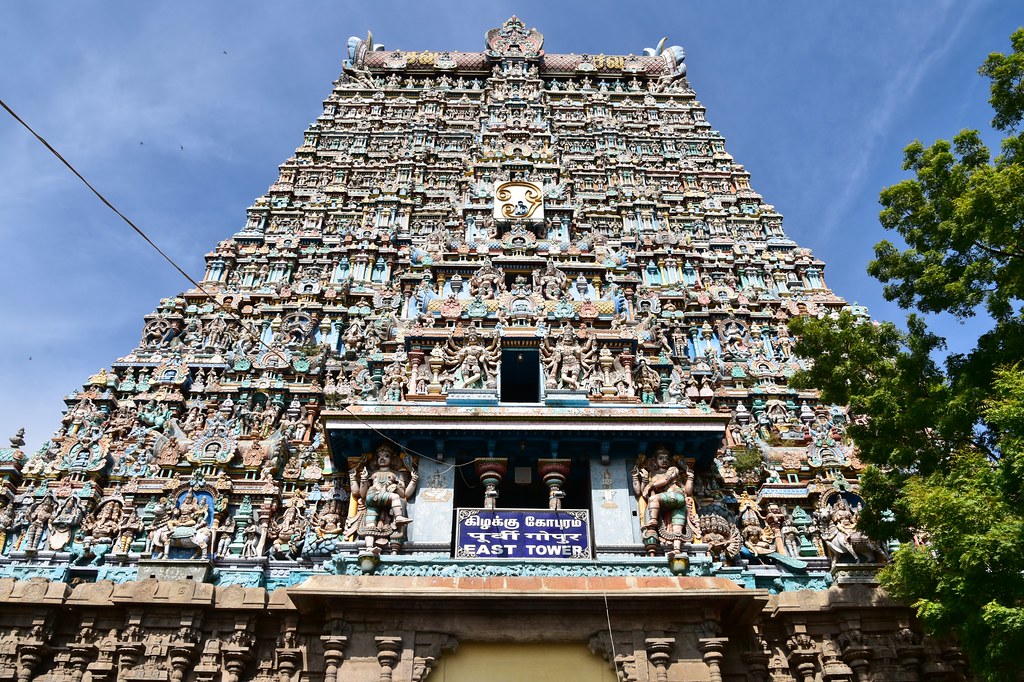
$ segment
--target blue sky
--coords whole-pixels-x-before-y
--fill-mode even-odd
[[[515,14],[545,34],[547,52],[634,54],[665,36],[686,49],[689,76],[713,126],[725,135],[728,151],[752,173],[753,186],[784,215],[787,233],[827,263],[826,281],[839,295],[868,306],[876,318],[900,320],[904,313],[882,299],[881,286],[863,272],[874,243],[886,236],[877,221],[879,189],[901,179],[902,148],[916,137],[927,143],[969,127],[990,131],[987,84],[975,71],[989,52],[1009,50],[1009,33],[1024,22],[1024,3],[1017,1],[855,2],[479,2],[218,2],[184,0],[163,4],[107,0],[9,1],[0,6],[0,95],[193,276],[203,275],[203,254],[244,225],[245,208],[275,180],[277,166],[292,154],[340,71],[347,36],[372,32],[388,48],[479,50],[486,30]],[[0,438],[24,425],[33,450],[60,424],[61,397],[137,344],[143,317],[163,298],[187,288],[183,279],[11,119],[0,117],[0,239],[6,276],[0,307]],[[954,351],[971,347],[981,324],[936,320]]]

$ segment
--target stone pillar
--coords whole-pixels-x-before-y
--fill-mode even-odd
[[[17,678],[18,682],[29,682],[40,663],[50,655],[51,651],[50,647],[44,643],[30,641],[18,645],[17,668]]]
[[[410,369],[409,377],[406,388],[408,395],[416,395],[416,385],[418,374],[418,370],[424,361],[425,355],[423,351],[419,350],[414,350],[409,353]],[[408,301],[408,295],[405,300]],[[422,468],[422,461],[420,465]]]
[[[224,667],[227,673],[226,682],[239,682],[244,671],[251,657],[249,648],[236,645],[228,645],[222,648],[224,663]]]
[[[539,459],[537,462],[538,474],[549,489],[549,510],[557,510],[562,508],[561,500],[565,494],[563,488],[571,466],[571,459]]]
[[[277,650],[277,665],[280,682],[290,682],[291,678],[302,668],[303,658],[301,649],[291,648],[282,648]]]
[[[668,682],[668,668],[671,663],[671,653],[675,642],[674,638],[655,637],[646,639],[647,658],[655,668],[656,678],[657,682]],[[720,676],[717,682],[721,682]]]
[[[818,650],[812,638],[803,631],[791,637],[787,642],[790,651],[788,659],[790,669],[796,672],[797,682],[813,682],[818,658]]]
[[[904,670],[903,680],[920,680],[920,667],[924,654],[924,647],[918,643],[915,634],[908,629],[904,630],[897,634],[896,652],[900,664]]]
[[[497,509],[498,488],[507,472],[508,460],[504,458],[489,458],[476,458],[474,465],[474,469],[484,489],[483,509]]]
[[[68,649],[68,660],[74,682],[79,682],[82,678],[87,667],[92,660],[96,657],[97,649],[96,645],[84,642],[73,642]]]
[[[323,644],[324,650],[325,671],[324,682],[342,682],[340,674],[340,670],[348,640],[347,636],[339,635],[325,635],[320,638]]]
[[[392,682],[394,671],[401,657],[402,649],[402,641],[401,637],[395,636],[375,636],[378,649],[377,659],[381,668],[381,672],[379,678],[380,682]]]
[[[743,661],[746,666],[749,682],[769,682],[769,662],[771,658],[771,653],[767,649],[762,639],[759,637],[755,639],[755,648],[743,654]]]
[[[840,643],[843,647],[842,659],[850,667],[853,672],[857,682],[870,682],[870,662],[873,656],[872,650],[859,630],[852,630],[840,635]]]
[[[124,642],[119,644],[117,648],[118,658],[118,669],[117,678],[120,679],[129,671],[138,665],[142,657],[144,650],[144,646],[138,642]]]
[[[182,682],[194,656],[195,650],[195,643],[177,641],[170,644],[168,648],[171,669],[170,672],[170,678],[171,682]]]
[[[703,659],[709,670],[709,678],[711,682],[722,682],[721,665],[721,661],[723,657],[724,647],[729,638],[723,637],[699,638],[698,643]]]

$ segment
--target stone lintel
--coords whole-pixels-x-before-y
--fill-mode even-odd
[[[629,609],[650,609],[653,601],[663,608],[713,604],[732,617],[745,621],[760,613],[768,601],[768,591],[745,589],[726,579],[711,577],[467,577],[351,576],[318,576],[286,590],[289,598],[301,612],[323,608],[324,602],[360,604],[382,604],[389,601],[431,603],[431,608],[452,609],[480,608],[486,602],[501,602],[506,605],[518,604],[540,609],[551,606],[575,603],[585,606],[596,604],[604,609],[604,596],[620,610],[624,601],[629,602]]]
[[[445,432],[469,431],[478,432],[528,428],[535,431],[578,432],[593,432],[594,427],[639,433],[676,432],[724,433],[730,418],[729,414],[704,412],[700,410],[675,408],[653,408],[649,406],[558,407],[548,406],[541,410],[534,406],[488,406],[482,407],[417,405],[403,405],[398,409],[390,405],[353,405],[344,410],[328,409],[321,414],[326,430],[414,429],[436,428],[439,418],[443,418]]]

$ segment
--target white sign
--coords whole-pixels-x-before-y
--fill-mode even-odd
[[[521,181],[511,181],[498,184],[496,183],[493,214],[494,220],[505,221],[519,221],[540,222],[544,220],[542,188],[537,184]]]

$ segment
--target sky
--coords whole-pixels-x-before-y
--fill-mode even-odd
[[[752,186],[783,214],[786,233],[826,262],[826,283],[839,295],[867,306],[876,319],[901,321],[906,313],[883,299],[881,285],[864,273],[875,243],[890,236],[878,225],[878,192],[902,179],[902,148],[916,138],[928,143],[967,128],[979,129],[994,148],[1000,138],[991,130],[987,83],[976,70],[991,51],[1010,51],[1009,34],[1024,22],[1024,4],[1018,0],[864,2],[576,2],[571,0],[514,2],[327,2],[177,0],[174,4],[111,0],[6,0],[0,6],[0,96],[195,279],[204,273],[204,254],[245,225],[245,209],[275,181],[278,165],[292,155],[340,73],[347,37],[372,35],[391,50],[482,50],[485,32],[514,14],[546,35],[546,52],[636,54],[663,38],[686,49],[689,80],[735,160],[752,173]],[[0,301],[0,439],[25,426],[27,449],[36,450],[59,425],[64,396],[139,343],[144,315],[189,284],[5,112],[0,112],[0,252],[6,277]],[[984,323],[937,318],[932,322],[954,351],[969,350]]]

